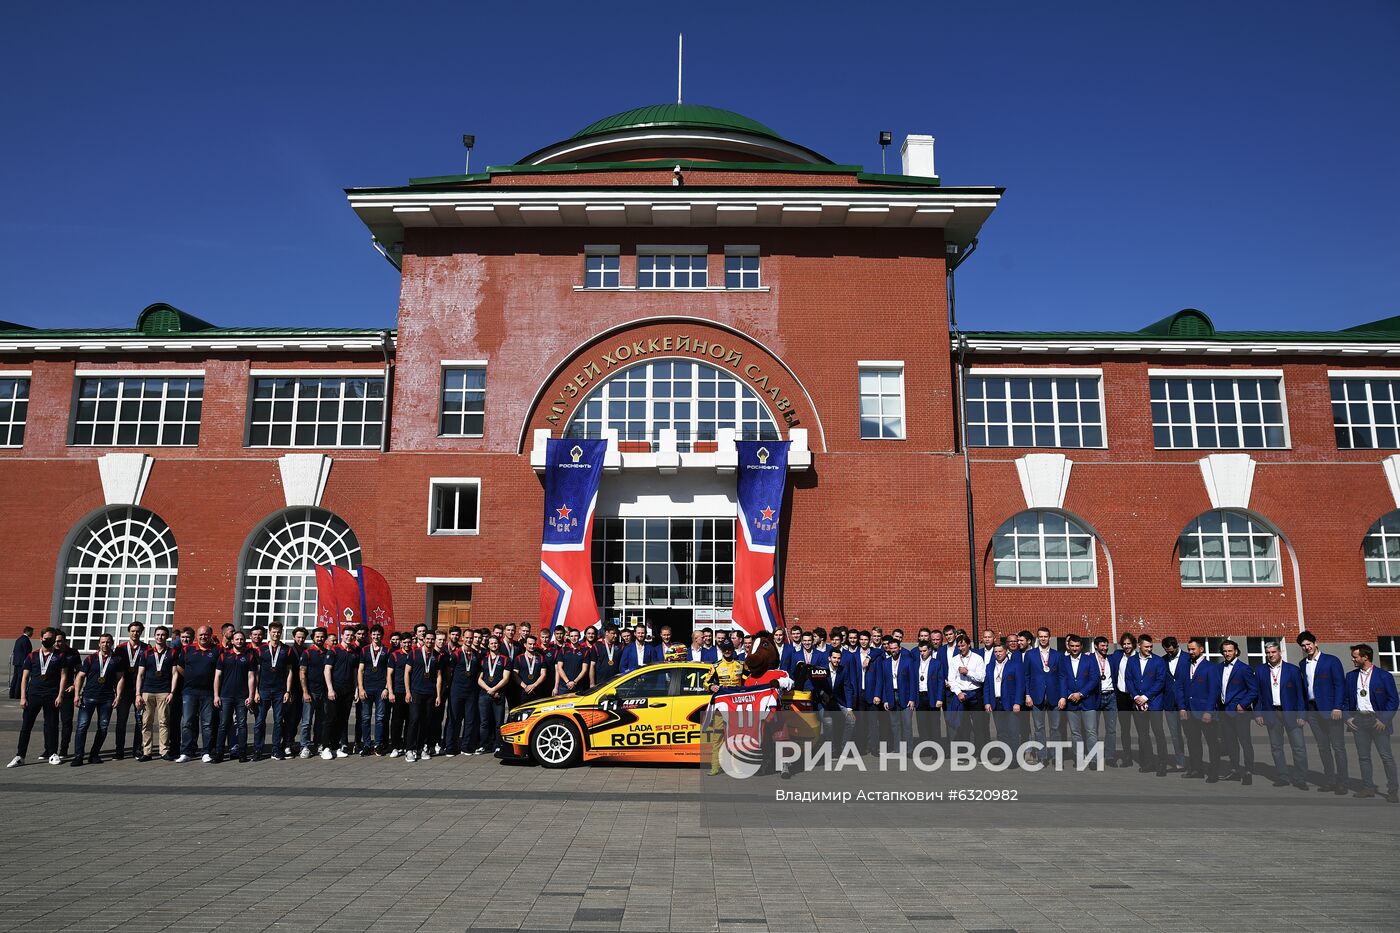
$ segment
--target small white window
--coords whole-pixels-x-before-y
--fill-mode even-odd
[[[1267,663],[1267,646],[1271,643],[1277,642],[1284,660],[1288,660],[1288,640],[1283,638],[1259,636],[1248,636],[1245,640],[1245,660],[1252,666],[1263,665]]]
[[[27,415],[30,382],[29,378],[0,372],[0,447],[19,447],[23,445]]]
[[[479,532],[480,478],[432,478],[430,482],[429,535],[475,535]]]
[[[441,436],[480,437],[484,432],[484,414],[486,390],[486,366],[482,364],[444,365],[439,432]]]
[[[637,288],[678,289],[704,288],[708,286],[708,257],[704,247],[662,247],[639,249],[637,259],[638,266]]]
[[[619,246],[588,246],[585,250],[585,288],[618,288],[620,283],[619,276],[620,269]]]
[[[758,247],[727,247],[725,258],[725,289],[756,289],[760,287],[760,263]]]
[[[862,363],[859,367],[860,421],[860,435],[862,439],[901,439],[905,438],[903,364],[897,363]]]

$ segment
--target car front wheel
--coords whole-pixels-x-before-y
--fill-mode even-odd
[[[563,718],[553,718],[542,723],[535,729],[531,739],[531,751],[535,760],[545,768],[565,768],[578,763],[582,756],[582,741],[580,733],[574,724]]]

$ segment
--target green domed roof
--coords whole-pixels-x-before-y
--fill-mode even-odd
[[[685,104],[660,104],[633,109],[604,118],[586,126],[570,138],[577,139],[629,129],[652,127],[712,129],[743,132],[783,140],[771,127],[732,111],[703,105]]]

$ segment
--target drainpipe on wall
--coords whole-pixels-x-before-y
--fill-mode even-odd
[[[970,631],[974,635],[980,628],[979,595],[974,514],[974,500],[970,469],[970,456],[967,445],[963,400],[965,387],[967,341],[960,331],[956,316],[955,271],[977,249],[978,241],[974,237],[969,246],[953,259],[947,268],[949,317],[948,324],[951,334],[956,343],[956,365],[957,369],[956,396],[954,400],[954,415],[958,429],[958,440],[962,450],[964,471],[971,626]]]
[[[393,383],[394,365],[391,361],[390,350],[392,342],[391,331],[386,329],[381,332],[381,347],[384,362],[385,384],[383,408],[381,423],[381,438],[380,451],[386,453],[389,449],[393,392]]]

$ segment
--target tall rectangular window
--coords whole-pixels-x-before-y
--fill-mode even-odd
[[[1181,376],[1153,375],[1150,379],[1150,395],[1155,447],[1159,449],[1246,449],[1287,448],[1288,441],[1280,376]]]
[[[639,252],[637,259],[638,267],[637,288],[705,288],[708,284],[708,257],[703,250],[678,249],[670,252]]]
[[[29,378],[0,373],[0,447],[21,447],[24,441],[30,382]]]
[[[1336,440],[1339,449],[1400,449],[1400,377],[1359,378],[1334,376],[1330,381],[1330,388]]]
[[[859,370],[860,435],[862,439],[901,439],[905,438],[903,363],[860,363]]]
[[[86,446],[194,446],[198,444],[204,382],[203,377],[112,377],[80,377],[72,433],[72,444]]]
[[[618,247],[591,246],[586,248],[585,263],[585,288],[619,288],[620,259]]]
[[[480,437],[484,432],[484,413],[486,393],[486,364],[452,365],[444,366],[440,421],[440,436]]]
[[[384,406],[384,380],[382,376],[254,376],[249,431],[249,447],[378,447],[381,441]]]
[[[725,288],[730,289],[755,289],[760,287],[760,261],[757,247],[727,247],[725,258]]]
[[[1400,636],[1388,635],[1380,635],[1377,639],[1377,653],[1374,659],[1375,663],[1383,669],[1392,673],[1400,672]]]
[[[965,416],[968,447],[1037,447],[1092,448],[1105,446],[1105,436],[1100,375],[1050,375],[980,374],[975,371],[965,379]]]
[[[432,478],[430,482],[429,535],[454,535],[477,534],[479,530],[479,506],[480,480],[475,478]]]
[[[1271,642],[1278,642],[1283,660],[1288,660],[1288,639],[1269,636],[1248,636],[1245,640],[1245,660],[1252,666],[1267,664],[1267,645]],[[1263,686],[1268,687],[1267,683]]]

